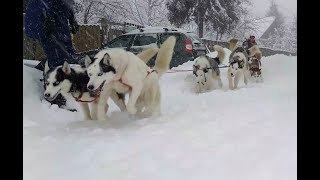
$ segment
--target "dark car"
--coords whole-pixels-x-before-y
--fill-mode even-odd
[[[193,61],[198,55],[208,53],[206,46],[202,43],[201,39],[194,33],[179,29],[175,28],[151,27],[146,28],[142,28],[134,30],[128,33],[122,35],[114,39],[108,43],[106,45],[104,48],[122,48],[135,54],[137,54],[147,48],[154,47],[158,47],[170,36],[174,35],[176,38],[176,44],[174,50],[173,56],[171,61],[170,68],[175,67],[184,63],[188,61]],[[155,56],[147,63],[150,67],[154,65]]]

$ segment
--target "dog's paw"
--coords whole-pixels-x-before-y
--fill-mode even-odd
[[[127,109],[125,108],[121,108],[120,111],[123,112],[127,112]]]
[[[94,116],[93,114],[91,119],[93,120],[97,120],[99,118],[95,115]]]
[[[129,114],[136,114],[137,110],[135,107],[129,107],[131,106],[127,107],[127,112],[128,110]]]
[[[260,83],[263,83],[263,79],[264,78],[260,77]]]
[[[96,120],[102,121],[107,120],[107,117],[105,113],[101,113],[100,115],[98,112]]]
[[[93,119],[90,117],[84,117],[83,119],[84,121],[91,120]]]
[[[108,118],[104,115],[105,116],[98,116],[97,120],[102,121],[108,120],[106,119]]]
[[[98,118],[99,117],[95,114],[93,114],[91,115],[92,119],[91,117],[92,120],[97,120]]]

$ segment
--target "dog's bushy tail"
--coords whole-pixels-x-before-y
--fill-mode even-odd
[[[223,48],[224,47],[222,47],[218,45],[214,45],[213,48],[214,50],[218,52],[218,55],[217,56],[219,60],[219,65],[222,64],[223,60],[224,62],[225,56],[225,52]]]
[[[136,55],[140,58],[140,59],[146,63],[159,51],[159,48],[155,47],[156,48],[150,48],[143,51]]]
[[[161,76],[165,73],[166,73],[169,68],[170,63],[172,58],[173,53],[175,44],[176,42],[176,37],[174,36],[169,36],[171,37],[167,38],[161,46],[159,50],[158,54],[155,61],[155,66],[152,68],[158,72],[159,76]]]
[[[262,56],[262,54],[260,50],[257,45],[255,45],[253,46],[248,49],[250,58],[251,56],[255,56],[256,58],[260,60]]]
[[[232,39],[228,41],[228,47],[231,52],[234,50],[238,42],[238,40],[236,39]]]

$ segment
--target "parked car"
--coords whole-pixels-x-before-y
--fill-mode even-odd
[[[184,63],[188,61],[192,61],[201,54],[207,54],[208,50],[201,40],[196,34],[180,29],[176,28],[156,27],[149,27],[147,28],[142,28],[131,31],[116,38],[106,44],[105,48],[122,48],[135,54],[137,54],[147,48],[154,47],[159,47],[169,36],[174,35],[177,39],[171,63],[169,68],[175,67]],[[154,65],[155,56],[147,63],[150,67]]]

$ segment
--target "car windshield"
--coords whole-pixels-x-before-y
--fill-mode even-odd
[[[107,47],[113,48],[118,47],[128,47],[130,41],[132,37],[132,35],[123,35],[121,36],[120,36],[117,38],[113,40],[109,43],[108,42]]]
[[[188,34],[190,37],[193,43],[201,43],[202,41],[201,40],[196,34],[192,33],[188,33]]]

